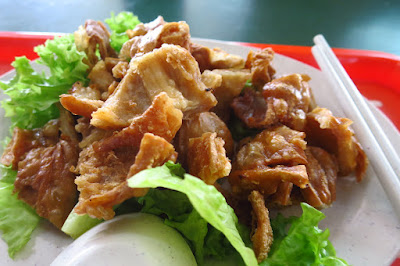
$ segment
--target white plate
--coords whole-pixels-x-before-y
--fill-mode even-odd
[[[359,185],[351,178],[343,178],[338,181],[337,200],[331,208],[323,210],[327,217],[321,224],[321,228],[329,228],[331,232],[330,239],[336,248],[338,256],[343,258],[353,265],[389,265],[399,253],[400,247],[400,224],[373,170],[369,168],[365,179]],[[6,244],[0,240],[0,259],[2,265],[48,265],[72,240],[57,230],[47,222],[42,221],[39,228],[33,233],[32,238],[25,249],[17,255],[15,262],[8,257]],[[278,74],[301,73],[308,74],[312,79],[310,83],[319,106],[329,108],[336,116],[343,116],[343,112],[337,103],[335,94],[320,71],[308,65],[284,56],[277,54],[273,62]],[[394,145],[396,150],[400,152],[400,134],[392,123],[378,109],[371,105],[375,115]],[[236,45],[231,43],[200,39],[195,39],[196,42],[211,47],[219,47],[230,53],[237,54],[245,57],[251,48]],[[9,123],[4,117],[4,111],[0,110],[0,139],[8,134],[8,127]],[[288,213],[299,213],[299,207],[284,211]],[[8,80],[14,73],[7,73],[1,80]],[[368,143],[362,143],[364,148],[368,150]],[[34,69],[39,65],[34,64]],[[0,95],[1,100],[5,95]]]

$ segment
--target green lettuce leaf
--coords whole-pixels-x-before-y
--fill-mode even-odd
[[[224,234],[234,248],[238,251],[246,265],[258,265],[253,250],[247,247],[243,241],[241,236],[237,228],[238,224],[238,220],[232,208],[227,204],[225,199],[221,193],[213,186],[208,185],[198,178],[185,173],[183,178],[175,174],[177,166],[173,162],[168,162],[162,166],[142,171],[127,180],[130,187],[148,187],[152,188],[161,187],[166,188],[184,193],[200,216],[216,229]],[[191,219],[195,218],[195,214],[190,213]],[[182,229],[184,226],[180,226]],[[196,231],[192,229],[191,231]]]
[[[53,40],[47,40],[44,45],[40,45],[34,48],[34,50],[40,57],[37,62],[48,67],[51,73],[48,79],[49,84],[57,85],[63,85],[68,87],[68,90],[75,81],[87,82],[87,74],[88,66],[82,61],[87,55],[83,52],[77,50],[74,40],[73,34],[68,34],[60,37],[56,36]]]
[[[121,50],[122,46],[125,42],[129,40],[129,38],[126,32],[129,29],[134,29],[140,22],[137,16],[130,12],[120,12],[117,16],[112,11],[111,18],[105,19],[105,21],[108,25],[111,30],[110,44],[113,49],[118,52]]]
[[[31,129],[41,127],[50,120],[59,117],[59,111],[55,104],[59,101],[59,95],[67,92],[75,81],[87,82],[87,70],[88,66],[84,64],[82,60],[87,56],[83,53],[76,50],[73,35],[66,35],[61,37],[57,37],[53,40],[47,40],[45,45],[36,46],[35,50],[40,56],[37,62],[48,67],[52,76],[48,77],[43,73],[36,73],[31,66],[29,60],[25,57],[17,57],[12,64],[16,71],[16,75],[10,82],[0,82],[0,87],[9,98],[0,103],[5,110],[5,116],[10,118],[12,123],[11,128],[16,126],[26,129]]]
[[[329,229],[324,230],[318,229],[318,223],[325,218],[324,214],[304,202],[301,205],[303,212],[301,217],[292,217],[286,218],[281,215],[279,215],[270,222],[274,233],[274,241],[267,259],[263,261],[260,265],[266,266],[291,265],[312,265],[339,266],[349,265],[342,259],[338,258],[332,244],[329,240]],[[290,226],[289,230],[286,229]]]
[[[2,177],[0,184],[0,230],[2,233],[2,237],[8,246],[8,253],[11,258],[14,258],[16,253],[24,247],[29,240],[33,231],[38,225],[40,218],[30,206],[17,198],[17,194],[13,193],[14,188],[13,183],[16,177],[17,172],[8,167],[1,165]]]

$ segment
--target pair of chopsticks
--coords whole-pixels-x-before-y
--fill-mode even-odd
[[[357,133],[358,140],[363,144],[366,153],[374,170],[396,213],[400,220],[400,159],[394,148],[373,114],[366,101],[357,88],[322,35],[318,35],[313,38],[315,44],[312,48],[312,52],[317,62],[321,69],[333,86],[341,103],[346,116],[355,122],[352,126]]]

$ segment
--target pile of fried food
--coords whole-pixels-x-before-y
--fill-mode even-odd
[[[328,206],[335,200],[337,176],[345,176],[355,172],[357,181],[362,181],[368,163],[365,153],[349,127],[351,123],[350,119],[336,117],[328,110],[317,106],[308,83],[310,79],[307,75],[295,74],[277,77],[271,63],[275,53],[270,49],[249,52],[246,60],[216,48],[212,49],[193,43],[190,37],[189,26],[184,22],[166,23],[161,16],[149,23],[141,24],[127,32],[129,39],[118,54],[111,48],[108,29],[101,23],[89,19],[75,34],[77,48],[87,54],[90,84],[75,83],[68,93],[60,96],[60,118],[49,122],[42,128],[32,130],[14,129],[12,138],[0,161],[18,171],[15,187],[20,199],[32,206],[38,214],[61,228],[70,211],[108,220],[115,215],[113,207],[130,198],[146,195],[147,189],[135,189],[128,187],[126,180],[142,170],[162,165],[169,160],[181,163],[189,173],[218,188],[240,217],[252,217],[254,227],[252,239],[255,252],[259,261],[266,257],[272,238],[267,206],[287,206],[302,200],[319,209]],[[228,126],[233,122],[254,133],[235,141]],[[223,189],[217,180],[226,177],[232,190]],[[250,208],[241,208],[243,202],[247,202]]]

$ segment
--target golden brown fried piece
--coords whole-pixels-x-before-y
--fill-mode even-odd
[[[274,57],[274,51],[270,48],[266,48],[262,50],[254,52],[253,50],[248,53],[247,59],[245,64],[245,68],[250,69],[252,78],[251,79],[253,85],[257,88],[261,88],[267,83],[271,81],[276,71],[271,65],[271,63]]]
[[[177,155],[172,145],[162,138],[149,133],[145,133],[142,139],[139,147],[119,147],[118,149],[99,153],[94,151],[93,146],[91,146],[82,151],[79,159],[78,168],[80,175],[75,181],[80,192],[79,202],[74,211],[79,214],[87,214],[93,217],[106,219],[107,220],[113,218],[115,214],[112,207],[130,198],[142,196],[147,193],[147,189],[142,188],[138,189],[133,189],[128,186],[126,180],[133,175],[143,170],[161,165],[170,160],[175,162]],[[137,149],[139,151],[136,155]]]
[[[270,250],[270,248],[273,242],[273,234],[270,222],[269,216],[269,212],[265,205],[265,201],[263,196],[260,192],[256,191],[252,191],[247,199],[250,201],[252,207],[253,227],[251,240],[253,244],[253,249],[259,263],[266,259]]]
[[[90,119],[86,117],[82,117],[78,119],[77,118],[77,123],[75,127],[76,132],[80,133],[82,138],[80,142],[79,143],[79,149],[83,149],[87,147],[96,141],[100,141],[102,139],[109,137],[113,134],[114,131],[110,130],[104,130],[90,125]]]
[[[102,106],[104,102],[100,100],[101,96],[100,91],[93,87],[83,87],[80,82],[73,83],[73,85],[68,94],[62,94],[60,97],[60,102],[64,108],[74,114],[79,115],[90,118],[92,113]]]
[[[230,110],[230,105],[233,99],[238,96],[241,92],[246,83],[251,77],[250,71],[246,69],[215,69],[211,71],[207,70],[202,73],[202,79],[207,88],[210,88],[217,99],[218,103],[216,106],[211,109],[211,111],[215,112],[222,120],[226,122],[229,120]]]
[[[268,105],[261,93],[251,88],[245,88],[243,94],[237,97],[235,97],[231,103],[231,106],[235,114],[247,127],[252,128],[265,128],[271,125],[273,125],[279,121],[279,117],[283,116],[280,106],[281,102],[279,100],[272,105]]]
[[[249,128],[264,128],[279,123],[286,125],[293,129],[303,131],[306,120],[306,114],[314,105],[312,93],[308,85],[309,76],[297,74],[293,74],[273,80],[263,86],[262,92],[249,88],[246,89],[243,95],[235,98],[231,105],[235,112],[236,116],[240,118]]]
[[[306,119],[306,115],[315,105],[313,96],[310,88],[308,84],[310,77],[306,75],[292,74],[274,80],[266,84],[263,88],[263,95],[268,105],[272,105],[275,110],[280,108],[279,113],[284,114],[283,116],[279,116],[279,122],[286,125],[295,130],[304,130]],[[279,105],[276,105],[277,101]]]
[[[184,120],[177,139],[176,144],[178,152],[184,156],[186,156],[188,148],[189,140],[190,138],[194,138],[201,137],[203,133],[210,132],[215,132],[219,138],[221,138],[225,141],[224,147],[228,156],[233,153],[233,148],[234,144],[231,133],[226,125],[215,113],[209,112],[202,112],[190,116],[188,120]],[[183,161],[184,164],[185,159],[181,158]]]
[[[106,27],[102,22],[98,21],[90,20],[86,20],[84,27],[80,26],[78,30],[74,33],[74,37],[76,46],[79,51],[83,51],[87,54],[88,58],[88,64],[91,69],[98,61],[98,57],[95,51],[98,49],[103,60],[107,57],[116,57],[116,53],[111,47],[109,41],[110,35]]]
[[[307,140],[310,145],[320,147],[329,152],[335,155],[339,166],[339,174],[345,176],[355,171],[357,180],[359,182],[364,178],[366,169],[368,164],[368,160],[362,148],[356,139],[354,133],[350,127],[352,120],[345,118],[340,118],[333,116],[332,112],[324,108],[315,108],[313,111],[307,114],[307,123],[305,131],[307,136]]]
[[[53,146],[45,146],[32,149],[28,152],[23,160],[18,163],[18,172],[15,184],[15,189],[18,193],[18,197],[33,207],[40,216],[46,218],[57,227],[61,228],[65,220],[75,205],[77,198],[77,189],[74,183],[75,175],[70,169],[76,165],[78,158],[78,144],[76,140],[61,137],[60,141]]]
[[[4,165],[11,165],[13,169],[18,171],[15,183],[15,191],[19,193],[18,197],[34,208],[39,215],[49,220],[60,229],[75,204],[77,199],[77,191],[74,183],[75,175],[71,170],[76,164],[78,159],[78,144],[77,135],[74,129],[75,122],[70,113],[61,107],[59,120],[51,120],[42,129],[26,130],[15,128],[14,130],[13,137],[2,156],[1,161]]]
[[[58,142],[60,129],[61,129],[62,133],[72,139],[76,139],[76,135],[73,128],[75,123],[71,117],[70,113],[66,114],[63,108],[60,111],[60,116],[64,118],[62,122],[59,120],[51,120],[42,128],[31,130],[27,130],[16,127],[13,129],[13,133],[11,141],[8,144],[1,158],[1,163],[7,166],[11,165],[13,170],[18,170],[18,163],[25,158],[24,157],[29,150],[43,146],[54,146]]]
[[[93,88],[96,88],[101,94],[99,99],[104,100],[106,100],[108,95],[107,92],[108,92],[108,88],[115,80],[113,76],[112,72],[107,69],[105,61],[101,60],[96,63],[96,64],[92,69],[87,77],[91,80],[89,86]]]
[[[165,23],[163,19],[159,17],[155,21],[145,24],[140,24],[133,30],[127,32],[131,36],[130,40],[125,43],[122,48],[119,55],[120,58],[125,59],[132,58],[152,51],[157,48],[160,48],[164,44],[169,44],[178,45],[183,48],[189,50],[190,38],[190,32],[188,24],[182,21],[178,22]]]
[[[114,77],[119,79],[123,79],[127,73],[129,68],[129,63],[124,61],[119,61],[112,69],[112,73]]]
[[[144,189],[134,191],[126,185],[126,179],[141,170],[160,165],[169,160],[175,161],[177,155],[169,142],[174,138],[182,123],[182,112],[173,106],[173,101],[164,93],[160,93],[154,100],[151,106],[140,116],[133,120],[131,125],[109,136],[96,141],[96,137],[107,131],[97,132],[100,129],[88,127],[82,120],[79,128],[83,135],[83,140],[88,146],[81,152],[77,169],[80,175],[76,180],[80,194],[79,203],[75,209],[76,213],[85,213],[98,218],[111,219],[114,215],[112,207],[133,196],[145,193]]]
[[[239,56],[227,53],[219,48],[215,48],[211,49],[207,47],[194,43],[190,43],[190,50],[193,56],[199,64],[200,70],[202,73],[204,70],[223,69],[229,69],[233,68],[238,69],[242,69],[244,66],[244,59]]]
[[[284,126],[281,126],[273,128],[267,129],[258,134],[255,138],[242,147],[237,154],[235,165],[235,169],[242,170],[247,170],[262,169],[267,166],[282,165],[290,166],[307,163],[306,157],[304,151],[306,147],[306,142],[304,141],[305,135],[303,132],[296,131]]]
[[[312,147],[308,146],[306,150],[307,160],[308,162],[306,166],[309,180],[307,187],[301,190],[303,196],[308,204],[309,204],[316,208],[321,208],[329,206],[336,198],[336,183],[337,173],[338,169],[335,160],[331,156],[331,155],[322,149],[317,147]]]
[[[170,142],[175,136],[182,124],[182,117],[183,115],[181,111],[173,106],[173,101],[168,97],[166,93],[162,93],[155,97],[152,104],[143,114],[132,121],[131,125],[118,132],[115,133],[111,136],[103,139],[94,145],[97,152],[106,152],[120,147],[129,146],[138,146],[142,138],[145,133],[152,133],[162,137]]]
[[[292,200],[291,195],[293,188],[293,183],[286,181],[285,181],[278,184],[276,192],[269,197],[268,198],[268,202],[272,205],[283,206],[287,206],[292,205]]]
[[[308,184],[308,179],[305,165],[307,161],[305,153],[306,143],[304,140],[305,133],[293,130],[285,126],[280,126],[264,130],[251,140],[242,146],[237,154],[232,173],[229,177],[233,192],[238,195],[245,195],[254,190],[259,190],[264,196],[275,194],[282,182],[289,182],[303,188]]]
[[[218,179],[229,175],[231,169],[231,165],[229,160],[226,156],[223,139],[218,137],[216,133],[208,132],[197,138],[190,138],[187,153],[187,157],[189,169],[189,173],[202,179],[206,183],[211,185],[215,183]]]
[[[309,181],[305,165],[289,166],[281,166],[279,165],[274,167],[266,167],[262,169],[248,170],[235,170],[230,174],[229,179],[233,193],[239,196],[247,195],[251,190],[257,190],[266,196],[276,193],[279,185],[283,182],[290,182],[300,187],[305,188]]]
[[[201,81],[201,77],[197,63],[187,50],[175,45],[164,45],[164,46],[131,61],[131,66],[127,73],[114,92],[107,100],[102,107],[92,114],[92,125],[105,129],[110,128],[116,129],[125,127],[129,125],[135,117],[140,116],[150,105],[153,99],[162,92],[167,93],[169,97],[174,100],[174,106],[182,111],[186,117],[191,114],[199,112],[206,111],[215,106],[217,102],[212,92],[208,91],[205,86]]]
[[[136,36],[140,36],[144,35],[150,31],[153,30],[158,27],[165,24],[166,23],[163,18],[162,16],[158,16],[157,18],[152,21],[148,23],[141,23],[137,25],[134,29],[128,29],[126,32],[129,38],[131,39]]]
[[[32,147],[32,146],[36,146],[34,140],[35,142],[33,131],[30,130],[26,130],[16,127],[13,129],[13,133],[11,141],[8,144],[2,155],[1,160],[1,164],[8,166],[12,165],[12,169],[17,170],[19,161],[21,161],[23,157]]]

